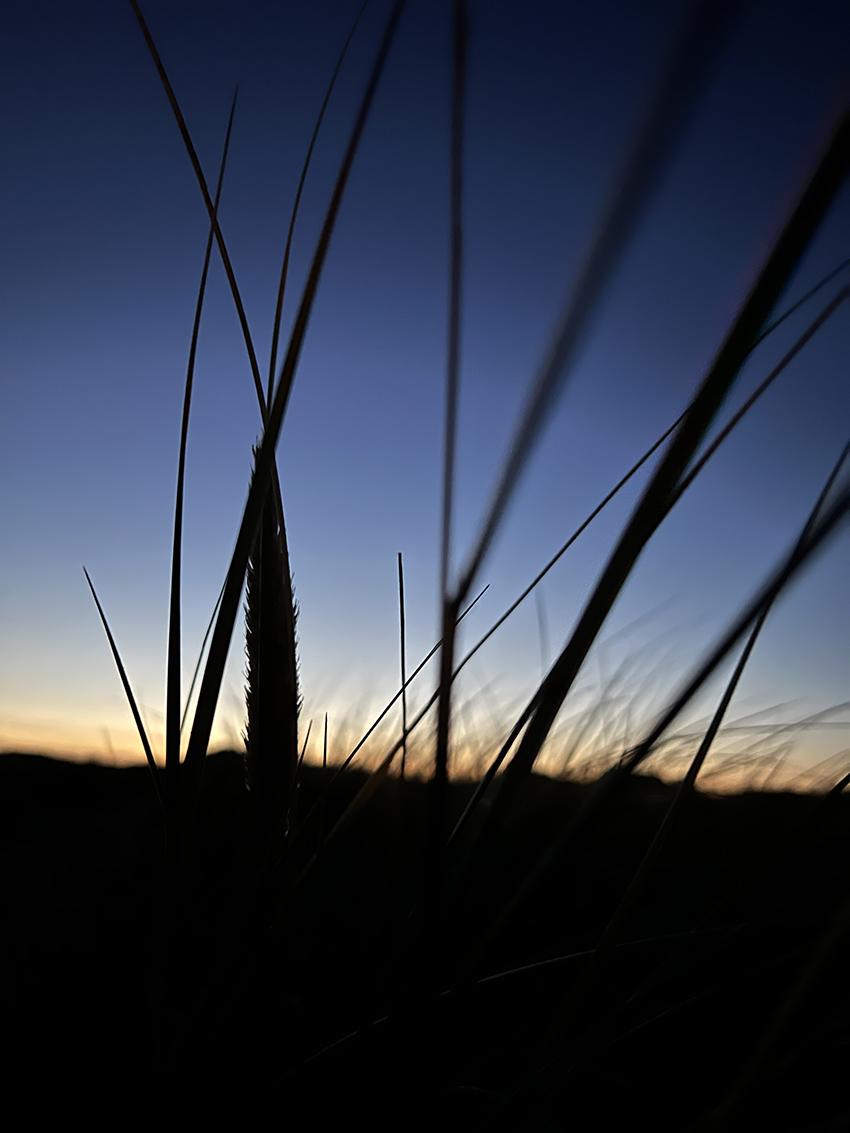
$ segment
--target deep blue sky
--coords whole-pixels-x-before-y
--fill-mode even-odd
[[[2,115],[0,362],[0,746],[138,758],[142,754],[80,566],[90,569],[159,749],[161,735],[170,539],[183,378],[207,227],[201,196],[129,4],[93,0],[76,7],[33,0],[0,16]],[[436,640],[440,472],[446,321],[450,4],[410,0],[344,200],[278,450],[300,618],[304,720],[329,712],[332,739],[391,696],[398,684],[396,552],[405,556],[411,667]],[[470,618],[465,643],[476,641],[623,473],[681,411],[696,386],[818,149],[841,85],[850,20],[843,4],[763,1],[746,5],[593,325],[567,393],[550,420],[481,578],[491,588]],[[460,559],[475,533],[519,411],[613,177],[674,36],[682,3],[490,3],[472,3],[466,155],[464,318],[455,548]],[[647,647],[629,677],[636,716],[649,709],[647,688],[672,689],[793,540],[848,435],[850,310],[842,308],[722,450],[649,547],[612,617],[608,634],[644,619],[590,661],[587,690],[625,654]],[[143,7],[210,180],[214,178],[234,84],[240,95],[220,216],[261,358],[267,359],[277,274],[300,166],[328,78],[359,2],[147,3]],[[224,574],[245,498],[259,412],[223,271],[215,259],[201,335],[188,457],[184,593],[188,673]],[[794,701],[768,718],[789,721],[846,699],[850,680],[846,534],[776,609],[740,690],[733,717]],[[343,68],[309,174],[293,254],[288,324],[389,5],[372,1]],[[470,666],[460,694],[497,716],[530,694],[542,668],[537,608],[532,597]],[[635,481],[542,584],[550,657],[561,646],[640,488]],[[784,307],[850,254],[850,191],[845,189],[788,290]],[[727,413],[750,391],[845,277],[754,354]],[[242,637],[236,637],[220,706],[220,740],[241,729]],[[847,747],[847,728],[807,741],[820,757]],[[430,670],[414,700],[430,693]]]

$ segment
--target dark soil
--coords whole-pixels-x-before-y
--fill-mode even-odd
[[[168,911],[162,820],[146,768],[114,769],[11,754],[0,756],[0,828],[2,832],[4,1085],[8,1112],[23,1099],[32,1123],[40,1110],[127,1126],[169,1128],[178,1120],[296,1129],[477,1129],[515,1092],[521,1092],[490,1128],[589,1130],[619,1128],[821,1130],[850,1128],[845,1076],[850,1044],[845,970],[850,806],[839,796],[814,813],[812,797],[772,794],[690,798],[620,939],[569,1018],[564,1008],[594,946],[672,797],[672,788],[650,778],[632,778],[570,851],[552,864],[541,884],[459,983],[459,967],[536,862],[584,804],[592,787],[532,777],[517,812],[486,851],[472,885],[455,893],[439,923],[420,915],[429,797],[427,784],[386,782],[350,831],[321,857],[292,897],[253,916],[244,899],[251,825],[239,756],[225,753],[208,758],[191,880]],[[766,1035],[772,1044],[727,1123],[705,1120],[732,1090]],[[352,771],[336,779],[326,803],[322,827],[327,831],[366,778]],[[779,1029],[770,1022],[809,964],[805,993]],[[321,771],[307,767],[297,806],[303,818],[318,795]],[[472,787],[452,786],[451,811],[457,817]],[[296,877],[315,847],[316,834],[289,872]]]

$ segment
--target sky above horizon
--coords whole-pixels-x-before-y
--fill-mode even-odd
[[[108,616],[157,752],[161,755],[171,528],[185,367],[208,225],[196,181],[130,5],[91,0],[79,11],[37,0],[0,15],[3,174],[0,219],[0,748],[123,761],[144,758],[81,567],[86,564]],[[302,728],[328,711],[331,746],[337,752],[399,688],[397,552],[404,553],[409,671],[439,637],[439,535],[448,262],[448,156],[451,4],[409,0],[347,186],[277,450],[299,614]],[[490,587],[463,625],[460,654],[481,636],[689,401],[810,169],[846,85],[850,11],[840,4],[760,1],[744,5],[590,327],[566,393],[551,415],[479,580]],[[605,198],[679,29],[680,2],[471,3],[465,160],[463,314],[454,555],[459,566],[476,535],[518,417]],[[564,716],[593,704],[609,676],[623,666],[611,730],[652,715],[791,546],[848,437],[850,309],[845,303],[736,430],[644,551]],[[146,3],[142,5],[210,182],[214,182],[233,90],[240,86],[220,217],[263,368],[267,367],[277,280],[296,184],[324,90],[360,3]],[[184,695],[237,533],[261,419],[221,261],[214,257],[201,328],[187,464],[184,558]],[[846,527],[771,614],[729,716],[788,724],[845,702],[850,684]],[[647,478],[634,478],[466,669],[459,692],[458,728],[472,736],[511,721],[562,646]],[[341,70],[310,167],[294,241],[283,331],[288,331],[389,4],[372,0]],[[780,313],[850,255],[850,187],[845,185],[779,304]],[[714,428],[718,429],[845,282],[849,268],[754,352]],[[243,723],[243,634],[238,622],[217,715],[216,744],[237,744]],[[799,736],[801,757],[820,760],[848,748],[847,710]],[[434,689],[433,664],[410,693],[414,711]],[[709,713],[722,686],[714,680],[692,715]]]

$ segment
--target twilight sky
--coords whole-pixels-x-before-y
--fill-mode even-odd
[[[208,222],[193,173],[129,3],[94,0],[72,7],[34,0],[0,15],[0,202],[0,746],[127,761],[143,755],[81,567],[92,573],[157,750],[161,753],[171,528],[183,382]],[[405,556],[409,670],[438,637],[439,502],[446,339],[450,3],[410,0],[373,108],[329,253],[278,450],[297,598],[305,723],[327,711],[333,749],[398,689],[397,551]],[[491,586],[465,624],[460,650],[475,643],[620,477],[686,406],[806,175],[845,83],[850,10],[829,0],[763,0],[745,5],[592,325],[571,380],[526,472],[480,581]],[[471,545],[524,400],[598,215],[678,28],[680,1],[574,3],[472,1],[466,154],[464,301],[455,549],[457,564]],[[647,548],[564,715],[592,704],[607,676],[625,663],[611,728],[654,712],[792,543],[850,432],[850,310],[845,303],[726,443]],[[144,10],[210,181],[214,182],[234,84],[240,92],[220,215],[262,365],[267,366],[276,283],[297,180],[323,92],[360,0],[145,3]],[[221,262],[215,257],[201,331],[188,455],[184,563],[184,693],[236,536],[261,419]],[[845,530],[771,615],[730,715],[787,724],[845,701],[850,687],[850,611]],[[590,528],[463,673],[459,725],[470,742],[525,701],[567,635],[646,479],[642,472]],[[284,325],[289,327],[351,124],[390,5],[371,0],[346,59],[319,137],[296,231]],[[778,308],[783,310],[850,255],[850,189],[845,187]],[[850,268],[754,353],[717,424],[719,428],[844,282]],[[235,743],[242,726],[243,638],[238,624],[218,713],[217,742]],[[821,731],[801,733],[798,759],[823,759],[848,747],[847,710]],[[415,707],[431,693],[437,672],[430,666],[411,695]],[[710,712],[718,682],[692,714]]]

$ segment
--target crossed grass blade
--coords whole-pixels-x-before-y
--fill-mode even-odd
[[[565,647],[522,715],[522,726],[528,725],[505,773],[483,837],[492,836],[531,769],[592,646],[645,547],[678,500],[690,466],[720,406],[734,384],[751,348],[845,179],[850,161],[850,115],[843,111],[822,156],[733,325],[617,543]]]
[[[221,231],[215,206],[196,150],[176,96],[153,38],[136,0],[129,0],[172,110],[188,156],[194,170],[222,261],[241,328],[259,403],[264,420],[267,410],[259,368],[245,310],[228,250]]]
[[[268,491],[249,561],[246,594],[246,651],[248,658],[248,678],[246,688],[246,775],[260,843],[270,838],[281,815],[288,828],[292,828],[293,793],[299,766],[298,721],[301,706],[296,639],[297,604],[294,597],[281,490],[276,465],[272,465],[272,491]],[[291,248],[301,198],[315,145],[339,73],[366,6],[365,2],[357,15],[340,52],[322,102],[304,160],[289,221],[274,314],[268,378],[268,405],[272,403],[276,363]],[[269,417],[261,401],[261,411],[265,425]]]
[[[189,131],[159,54],[136,0],[130,1],[165,90],[198,182],[210,219],[211,231],[218,245],[241,327],[264,426],[268,424],[268,404],[264,396],[256,354],[232,264],[217,218],[218,197],[213,202]],[[275,665],[297,704],[297,668],[295,634],[295,611],[281,490],[276,466],[272,461],[272,494],[264,506],[276,509],[278,519],[275,543],[279,543],[278,562],[267,553],[262,557],[277,578],[282,579],[283,594],[278,608],[283,611],[284,647]],[[273,328],[269,383],[269,403],[272,395],[274,370],[291,245],[300,199],[316,139],[338,74],[366,4],[357,16],[342,49],[322,103],[302,170],[290,221],[280,280]],[[176,722],[179,702],[179,690],[174,689],[179,681],[179,663],[170,663],[168,673],[168,702],[171,721],[168,766],[175,781],[179,759],[179,734]],[[294,712],[281,738],[290,754],[289,763],[297,761],[297,712]],[[179,640],[175,645],[175,634],[180,635],[172,616],[169,640],[169,657],[179,656]],[[172,813],[171,826],[178,824],[180,803],[175,785],[172,796],[176,810]],[[172,574],[172,610],[175,588],[179,589],[179,569]],[[269,593],[270,587],[258,586],[253,593]],[[189,785],[195,791],[200,781],[196,776],[196,783]],[[259,729],[254,725],[255,738]]]
[[[184,403],[184,431],[181,437],[181,459],[178,477],[178,497],[175,515],[174,557],[177,569],[172,568],[171,611],[169,625],[169,658],[167,674],[167,756],[167,773],[170,783],[167,820],[169,855],[175,858],[185,851],[184,810],[194,813],[200,782],[200,773],[187,783],[179,782],[180,762],[180,737],[177,721],[179,710],[179,544],[182,515],[182,475],[185,458],[185,430],[187,426],[192,369],[191,360]],[[130,1],[169,102],[200,188],[210,221],[211,232],[217,243],[242,331],[263,423],[267,422],[268,410],[263,391],[257,359],[243,303],[227,247],[217,217],[218,199],[212,200],[191,136],[157,48],[136,0]],[[282,576],[287,593],[285,626],[287,647],[283,664],[293,681],[296,668],[293,603],[281,492],[275,466],[272,474],[274,501],[278,517]],[[196,315],[196,334],[206,275],[205,269]],[[188,798],[181,788],[188,788]],[[207,261],[211,249],[208,241]]]
[[[258,821],[260,842],[271,837],[280,817],[291,830],[295,787],[300,765],[298,749],[298,720],[301,706],[296,641],[297,604],[294,598],[282,497],[276,465],[273,465],[273,492],[267,495],[248,565],[248,583],[246,591],[246,650],[248,661],[246,693],[246,780],[251,792],[252,809]],[[302,193],[321,126],[339,73],[365,9],[365,2],[356,16],[331,74],[303,163],[288,226],[273,321],[267,397],[271,405],[290,254]],[[268,416],[261,400],[260,408],[265,424]]]
[[[323,100],[317,117],[302,167],[290,217],[279,280],[273,324],[269,366],[267,399],[269,404],[272,402],[283,308],[287,282],[290,256],[293,237],[301,200],[314,149],[331,96],[348,50],[368,4],[368,0],[365,0],[355,18],[341,50],[327,86]]]
[[[390,14],[339,172],[332,197],[314,255],[277,385],[274,399],[257,455],[254,476],[236,542],[198,698],[194,722],[184,762],[189,808],[194,807],[210,736],[218,695],[235,622],[248,557],[267,491],[274,461],[275,448],[282,424],[320,277],[348,178],[397,26],[404,6],[404,0],[397,0]]]

